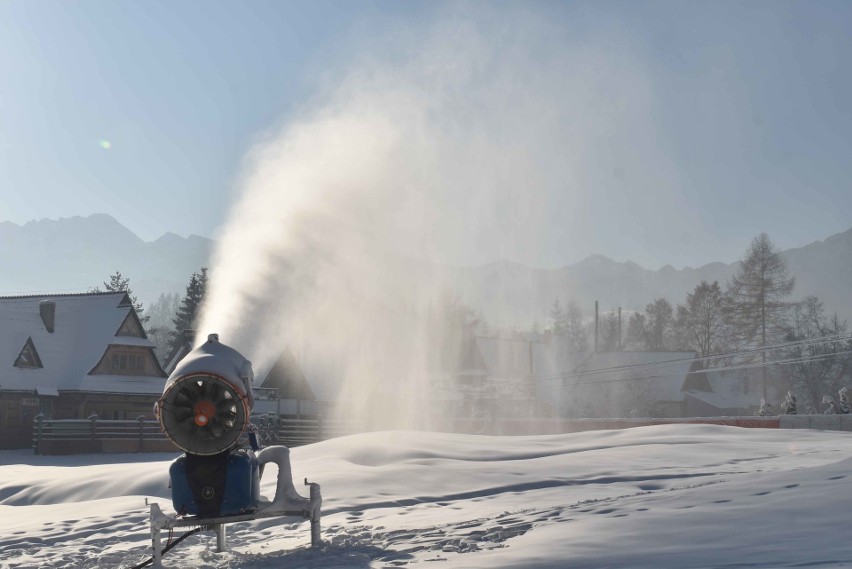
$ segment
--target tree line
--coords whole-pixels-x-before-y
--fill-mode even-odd
[[[599,320],[598,351],[695,351],[698,365],[703,369],[728,367],[759,370],[763,398],[768,400],[773,387],[775,394],[790,390],[802,397],[814,409],[818,409],[823,399],[839,392],[852,365],[849,353],[852,349],[847,322],[828,312],[819,298],[811,295],[796,303],[789,300],[795,287],[795,278],[789,275],[784,257],[764,232],[755,237],[746,251],[735,274],[724,287],[717,281],[702,281],[689,293],[683,303],[674,305],[665,298],[656,298],[646,306],[644,311],[630,313],[625,334],[621,334],[621,322],[613,309]],[[589,326],[580,324],[583,320],[577,309],[563,311],[557,299],[551,308],[552,334],[560,336],[584,334],[587,342]],[[566,341],[579,352],[585,343],[572,337]]]

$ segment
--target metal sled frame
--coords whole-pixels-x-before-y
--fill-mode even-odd
[[[178,518],[164,514],[157,503],[150,503],[150,519],[153,556],[153,567],[162,569],[162,548],[161,531],[180,527],[189,528],[201,527],[206,531],[215,531],[217,538],[216,552],[224,552],[227,548],[225,524],[259,519],[279,517],[298,517],[310,520],[311,529],[311,547],[318,547],[321,542],[321,496],[320,485],[316,483],[309,483],[306,479],[304,484],[310,486],[310,498],[311,510],[287,511],[278,511],[262,510],[258,512],[209,518],[193,517]]]

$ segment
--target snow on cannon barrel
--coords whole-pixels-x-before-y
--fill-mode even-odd
[[[253,374],[251,362],[237,351],[221,343],[217,334],[209,334],[207,342],[190,352],[177,366],[167,381],[162,395],[155,407],[155,413],[166,436],[186,453],[173,461],[169,471],[173,505],[178,517],[165,516],[157,504],[151,504],[151,529],[154,566],[160,566],[160,559],[165,550],[160,550],[160,531],[177,527],[197,527],[217,530],[217,551],[225,551],[225,524],[253,519],[286,516],[297,516],[311,520],[311,545],[320,544],[321,492],[318,484],[305,482],[310,488],[310,499],[300,496],[293,485],[288,448],[277,445],[260,450],[255,436],[249,436],[250,446],[246,447],[243,436],[246,431],[254,432],[250,422]],[[278,476],[275,498],[265,502],[260,495],[260,479],[263,465],[271,462],[278,465]]]

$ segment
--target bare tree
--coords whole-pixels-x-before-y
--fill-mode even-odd
[[[788,306],[784,299],[791,294],[796,280],[787,276],[787,262],[766,234],[762,233],[752,241],[741,262],[741,266],[728,285],[732,299],[732,313],[739,340],[745,345],[760,348],[763,376],[762,383],[763,397],[768,399],[767,367],[767,345],[783,337]]]
[[[642,313],[636,312],[629,317],[626,342],[628,349],[635,351],[643,351],[647,350],[647,346],[649,341],[647,331],[645,316]]]
[[[685,309],[686,331],[690,347],[696,350],[700,357],[705,357],[722,351],[724,343],[726,324],[725,314],[730,300],[721,289],[717,280],[710,284],[703,280],[687,297]],[[702,359],[702,367],[709,367],[710,362]]]
[[[671,305],[665,298],[659,298],[650,304],[646,306],[647,324],[647,347],[648,351],[664,351],[668,349],[673,319],[673,310]]]
[[[830,320],[825,316],[822,302],[816,296],[810,296],[795,305],[792,311],[791,323],[787,340],[801,342],[786,349],[787,358],[794,360],[789,366],[791,379],[794,388],[809,398],[809,403],[817,409],[823,398],[837,392],[843,387],[842,380],[849,366],[849,357],[841,352],[848,350],[848,339],[838,337],[847,333],[847,323],[839,320],[836,314]]]
[[[568,340],[571,352],[576,353],[584,353],[588,351],[589,347],[589,343],[587,327],[584,325],[582,312],[578,305],[573,301],[569,301],[567,305],[564,317],[565,328],[564,332]]]

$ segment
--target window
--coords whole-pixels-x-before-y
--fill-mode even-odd
[[[158,376],[165,377],[156,360],[152,349],[146,347],[114,344],[109,345],[97,364],[88,374],[93,375],[124,375],[147,376]]]
[[[35,347],[31,337],[30,336],[15,361],[14,366],[20,368],[42,368],[43,366]]]
[[[144,359],[141,354],[121,352],[112,352],[110,360],[110,371],[118,373],[130,374],[144,371]]]

